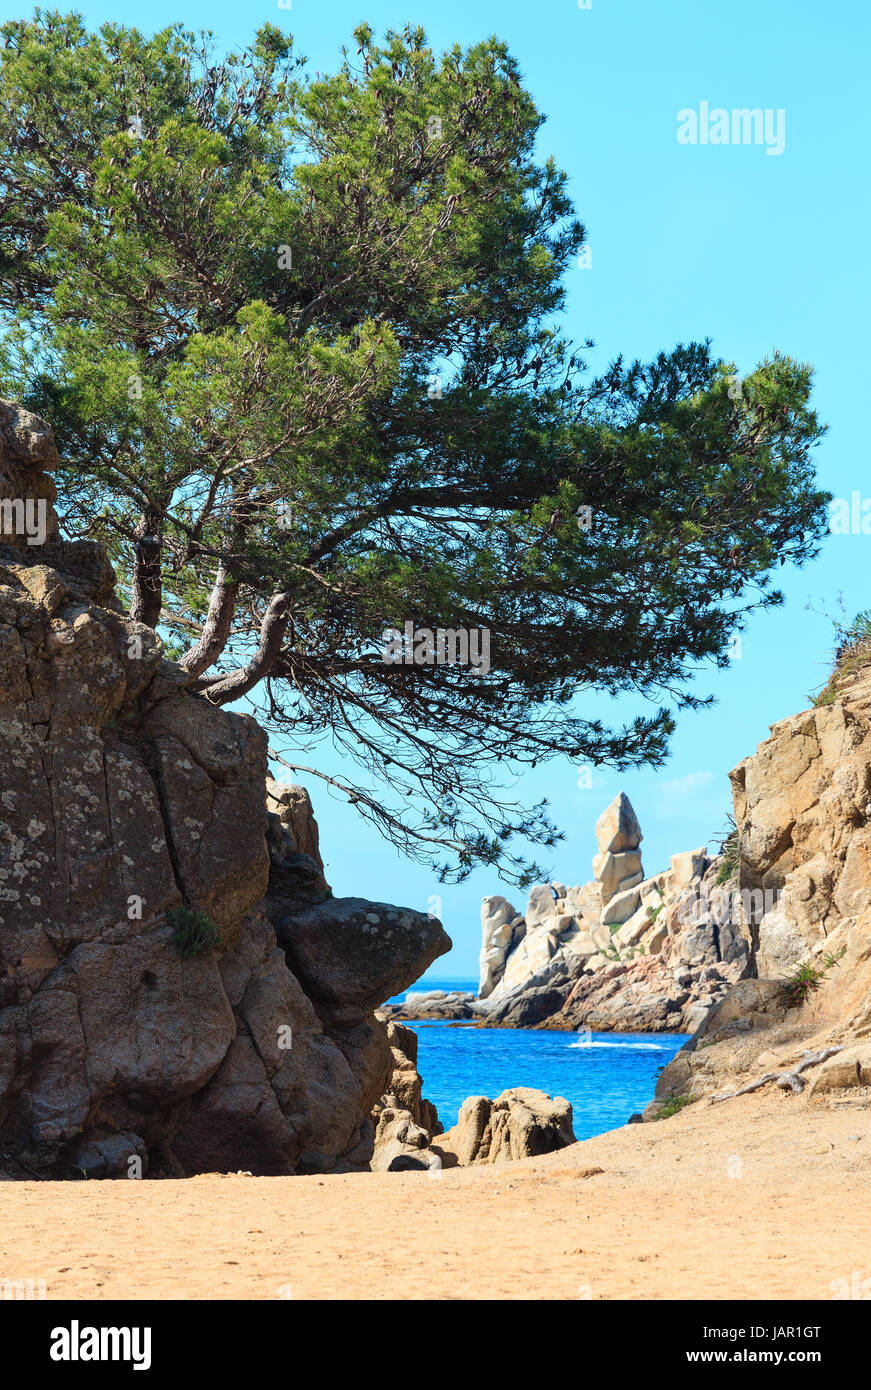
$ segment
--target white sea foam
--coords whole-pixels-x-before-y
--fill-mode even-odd
[[[660,1044],[652,1042],[629,1042],[589,1041],[585,1039],[580,1039],[568,1045],[570,1048],[599,1049],[644,1050],[663,1051],[668,1050]]]

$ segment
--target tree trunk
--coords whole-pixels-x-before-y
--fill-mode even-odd
[[[155,629],[159,620],[162,604],[160,519],[158,513],[143,513],[134,533],[135,539],[130,617]]]
[[[292,594],[289,590],[272,595],[260,627],[260,640],[256,653],[246,665],[226,674],[202,679],[193,683],[191,687],[194,691],[202,691],[214,704],[223,705],[243,696],[270,673],[281,650],[289,619]]]
[[[239,581],[229,576],[222,560],[219,565],[203,631],[198,641],[181,659],[179,664],[194,677],[198,677],[216,661],[224,650],[230,635],[239,589]]]

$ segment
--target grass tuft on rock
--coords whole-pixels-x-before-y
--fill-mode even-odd
[[[821,690],[809,697],[812,707],[818,708],[834,704],[838,697],[841,683],[871,663],[871,610],[861,610],[850,623],[835,620],[836,640],[833,670],[828,680]]]
[[[219,945],[221,940],[220,927],[206,914],[183,906],[172,910],[167,915],[167,920],[172,930],[172,944],[177,954],[183,959],[191,958]]]
[[[812,992],[819,988],[828,970],[837,966],[845,953],[847,947],[842,947],[838,952],[826,954],[823,958],[823,969],[818,969],[809,962],[802,962],[784,984],[790,1007],[799,1007],[804,1004]]]
[[[664,1102],[655,1118],[658,1120],[666,1119],[678,1113],[684,1108],[694,1102],[697,1097],[691,1095],[677,1095]]]

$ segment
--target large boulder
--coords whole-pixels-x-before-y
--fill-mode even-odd
[[[841,1051],[827,1059],[813,1075],[808,1095],[819,1097],[833,1091],[863,1089],[867,1093],[871,1092],[871,1040],[865,1038],[860,1042],[844,1047]]]
[[[438,1138],[434,1147],[439,1154],[455,1157],[461,1167],[484,1163],[498,1165],[556,1151],[576,1142],[572,1125],[572,1106],[560,1096],[553,1099],[542,1091],[526,1088],[505,1090],[495,1101],[483,1096],[471,1096],[462,1104],[457,1125]]]
[[[596,840],[600,854],[618,854],[624,852],[637,850],[643,838],[640,825],[626,793],[620,792],[602,813],[596,823],[595,830]]]
[[[451,943],[440,922],[431,915],[356,898],[330,899],[314,906],[290,911],[274,920],[276,933],[290,967],[322,1014],[340,1027],[354,1021],[421,976],[434,960],[449,950]]]
[[[329,899],[310,804],[302,788],[267,785],[267,739],[253,718],[223,710],[187,690],[187,673],[166,660],[156,632],[126,617],[114,593],[114,575],[101,546],[59,539],[53,485],[45,470],[58,462],[49,426],[16,406],[0,401],[0,505],[0,636],[0,750],[6,771],[0,813],[0,1151],[32,1170],[54,1176],[127,1174],[131,1163],[153,1174],[181,1175],[222,1168],[285,1174],[314,1163],[335,1164],[363,1143],[373,1105],[384,1092],[396,1063],[385,1025],[372,1012],[390,993],[407,987],[449,942],[438,922],[386,906]],[[15,501],[45,502],[44,540],[19,532]],[[304,967],[305,981],[289,965],[270,918],[291,919],[304,917],[299,933],[286,929]],[[192,932],[197,923],[212,936],[198,945]]]

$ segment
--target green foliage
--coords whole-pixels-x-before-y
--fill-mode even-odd
[[[663,1103],[655,1117],[656,1121],[668,1118],[678,1113],[684,1108],[694,1102],[696,1098],[691,1095],[677,1095],[672,1097]]]
[[[719,842],[719,852],[723,860],[717,874],[717,885],[725,884],[734,875],[738,868],[740,859],[739,846],[739,836],[734,817],[731,813],[727,813],[726,819],[727,827],[725,834],[721,831]]]
[[[838,966],[846,951],[846,947],[842,946],[837,952],[825,954],[822,958],[822,969],[815,968],[809,961],[800,964],[786,982],[785,990],[790,1007],[799,1007],[804,1004],[811,994],[819,988],[828,970]]]
[[[204,913],[183,906],[167,912],[167,921],[172,929],[172,943],[177,954],[184,959],[200,954],[219,945],[221,938],[220,930],[216,923]]]
[[[505,44],[493,39],[436,55],[415,26],[376,39],[364,24],[333,75],[308,75],[288,36],[266,24],[247,51],[216,57],[211,41],[176,25],[151,37],[117,24],[90,34],[80,17],[42,12],[0,27],[0,174],[5,214],[0,229],[0,390],[52,420],[65,463],[59,475],[64,531],[106,544],[135,617],[162,630],[206,697],[223,704],[251,691],[263,699],[270,731],[298,747],[331,738],[351,769],[333,783],[409,855],[438,862],[440,877],[462,878],[481,863],[524,885],[547,876],[516,843],[552,847],[560,837],[543,804],[520,808],[500,791],[499,774],[558,755],[616,768],[662,764],[678,710],[706,703],[686,688],[701,662],[727,665],[730,634],[750,610],[782,602],[770,576],[778,564],[812,558],[829,520],[809,455],[822,430],[810,403],[811,368],[776,352],[745,377],[741,399],[733,399],[734,364],[717,360],[706,343],[681,344],[646,363],[617,360],[597,379],[557,327],[567,271],[585,240],[561,169],[534,151],[543,121]],[[418,628],[487,628],[491,669],[384,663],[382,633],[411,619]],[[583,692],[610,699],[629,689],[653,705],[612,729],[575,698]],[[580,507],[592,509],[592,528],[578,526]]]
[[[819,692],[808,697],[813,708],[818,708],[828,706],[834,704],[837,698],[837,691],[834,685],[829,681],[824,688]]]
[[[847,620],[843,597],[839,595],[836,615],[823,611],[832,625],[834,633],[833,668],[828,680],[821,690],[807,697],[815,709],[836,703],[841,683],[845,678],[857,673],[871,661],[871,609],[862,610],[851,620]],[[807,603],[806,608],[813,608],[812,603]]]
[[[827,971],[837,966],[846,953],[846,946],[841,946],[838,951],[833,953],[829,952],[825,953],[822,958],[823,968]]]
[[[736,872],[739,862],[739,845],[737,829],[725,840],[721,848],[723,860],[717,875],[717,884],[721,885],[726,883]]]

